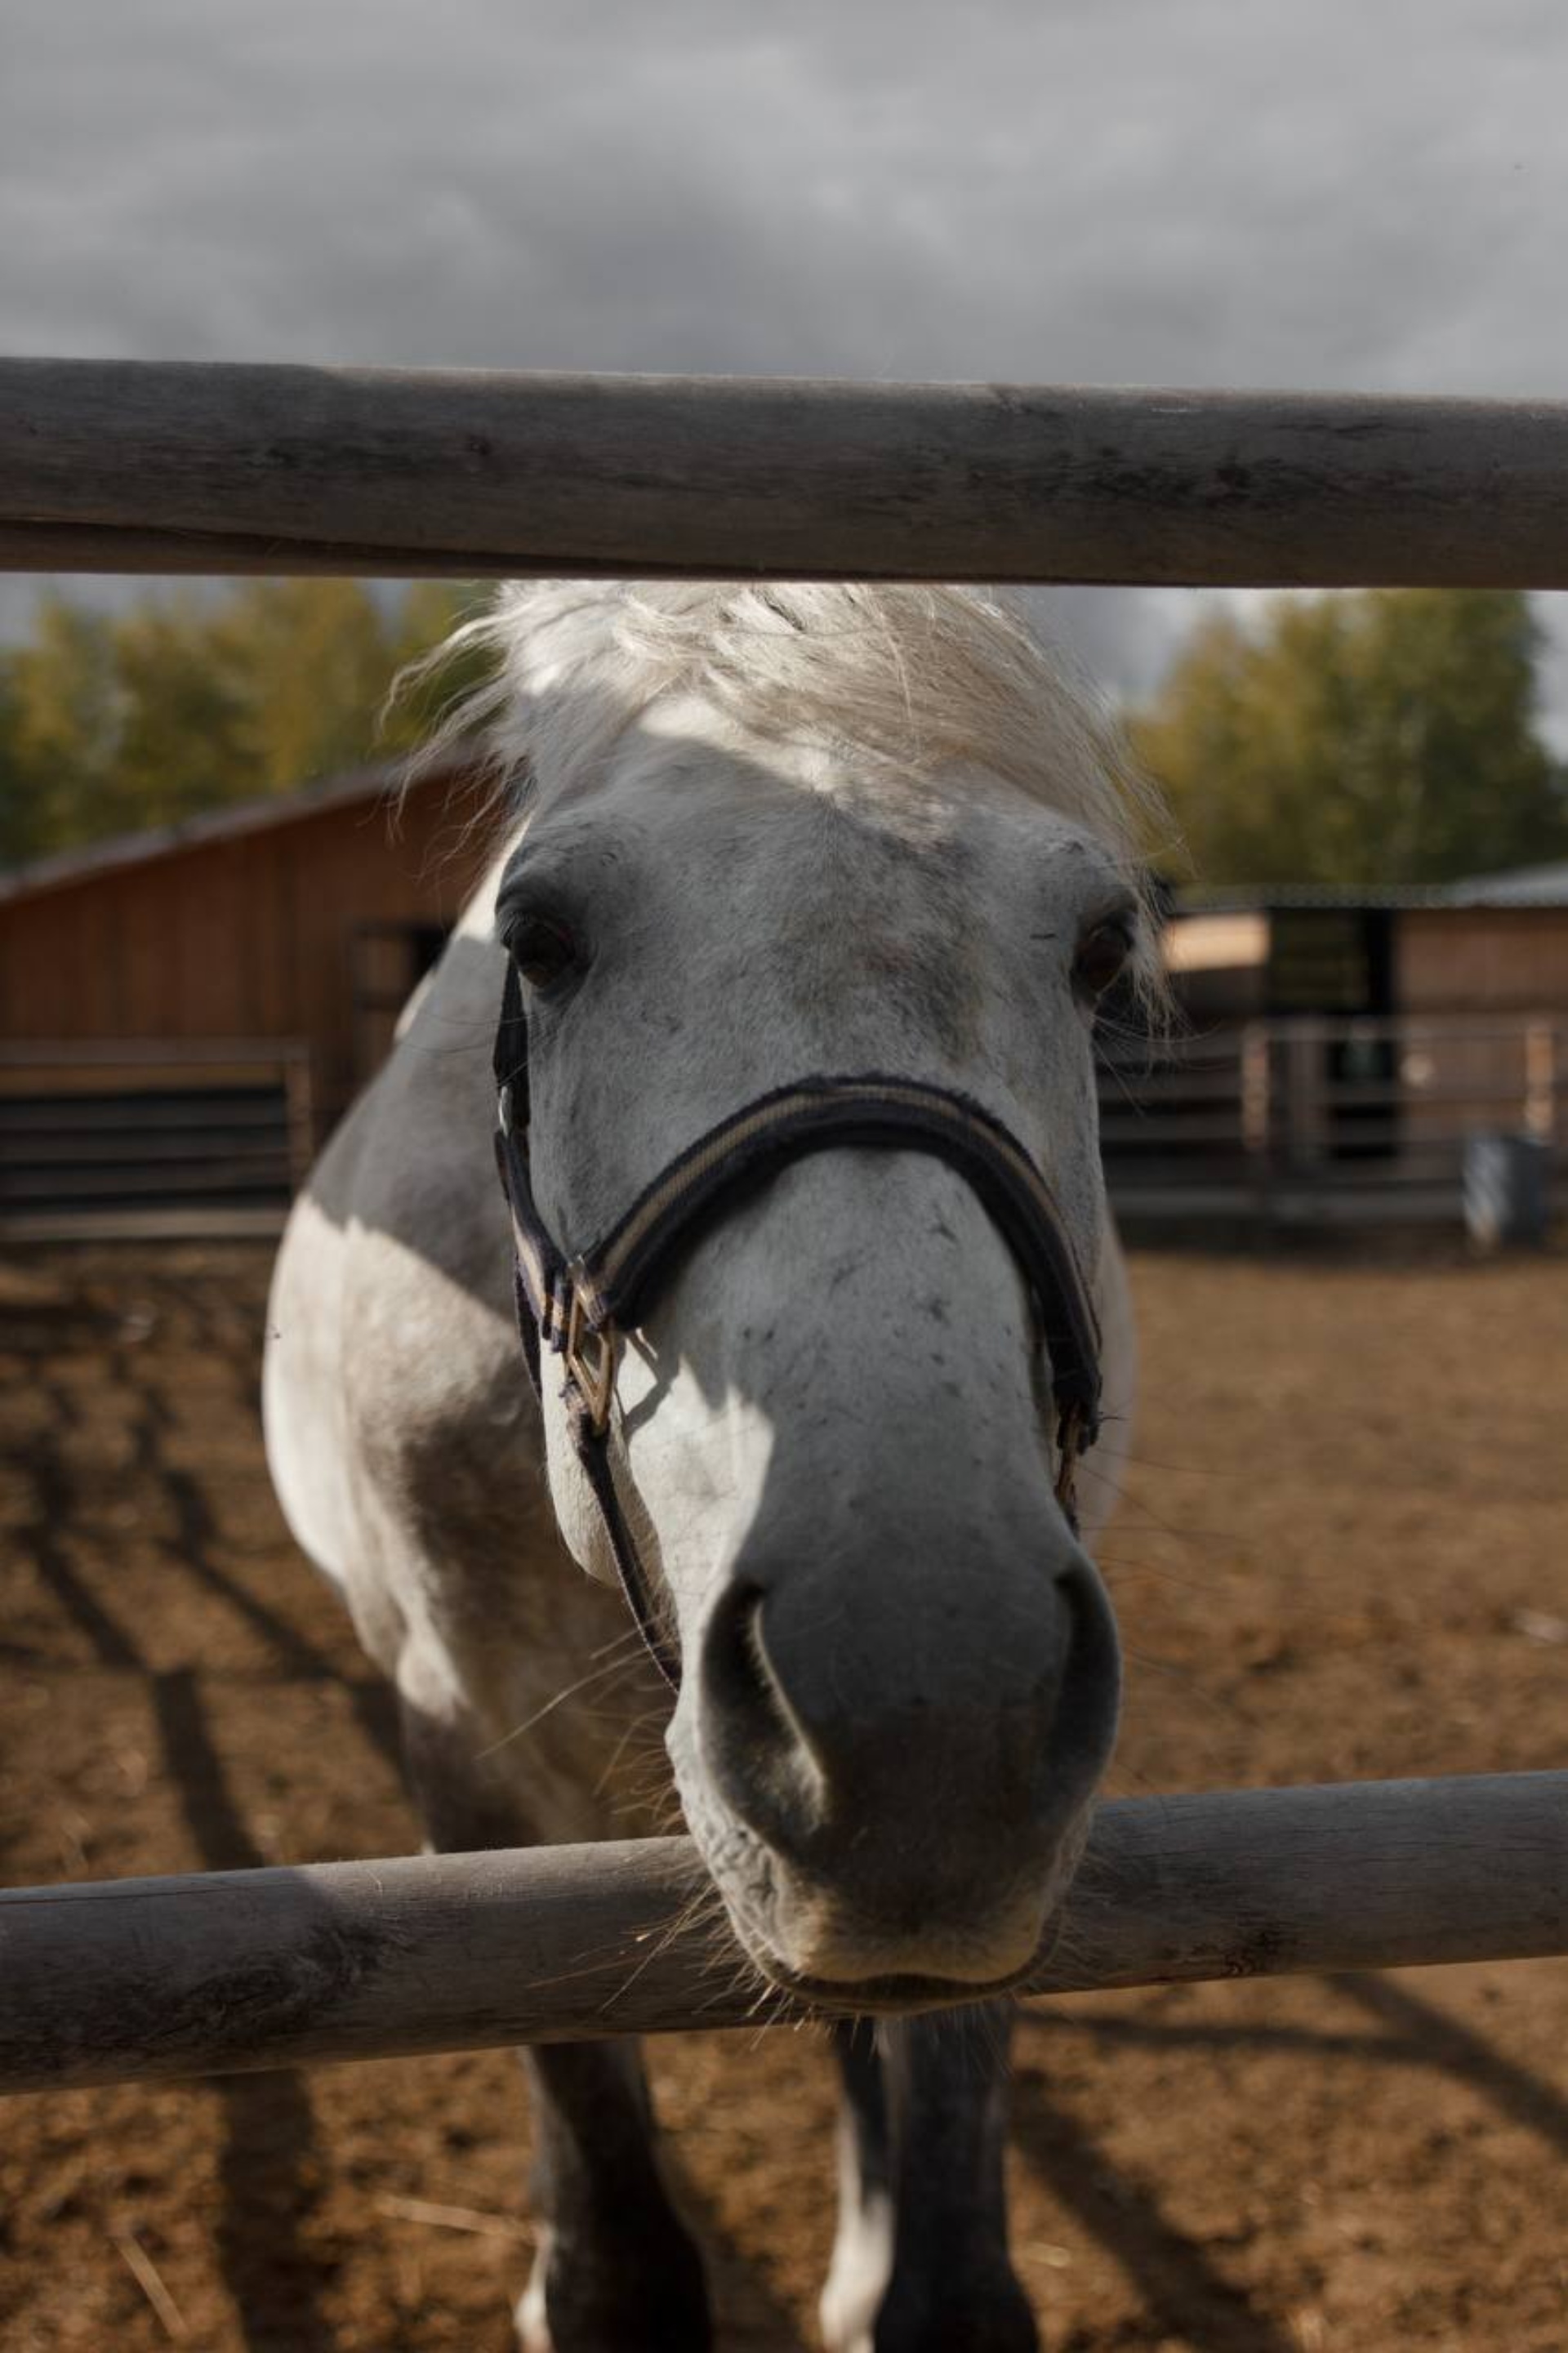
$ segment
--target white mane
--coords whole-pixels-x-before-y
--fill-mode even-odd
[[[889,783],[964,766],[985,768],[1094,833],[1135,877],[1142,836],[1159,813],[1157,796],[1132,766],[1114,721],[1089,687],[1073,679],[1011,600],[970,587],[910,585],[556,582],[503,585],[489,612],[458,630],[432,660],[478,647],[494,654],[495,676],[447,718],[428,753],[439,755],[477,738],[505,786],[526,783],[552,797],[599,767],[625,731],[659,699],[695,696],[721,714],[741,738],[855,754],[858,773],[879,769]]]

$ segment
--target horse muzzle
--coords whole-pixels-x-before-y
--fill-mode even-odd
[[[778,1562],[749,1545],[707,1615],[695,1673],[672,1730],[671,1749],[688,1817],[739,1934],[754,1959],[779,1982],[819,1998],[839,1989],[859,2007],[889,2008],[996,1989],[1027,1971],[1070,1883],[1115,1735],[1121,1675],[1114,1620],[1095,1567],[1073,1542],[1056,1568],[949,1559],[939,1576],[897,1576],[868,1558]]]

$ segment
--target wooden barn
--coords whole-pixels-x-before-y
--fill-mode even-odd
[[[1167,930],[1166,951],[1184,1022],[1163,1069],[1125,1077],[1101,1124],[1108,1171],[1119,1198],[1229,1215],[1250,1201],[1289,1218],[1455,1215],[1472,1140],[1495,1135],[1525,1137],[1560,1159],[1566,1141],[1561,1106],[1568,1075],[1568,867],[1556,864],[1434,887],[1373,891],[1289,889],[1217,894],[1184,904]]]
[[[440,948],[483,855],[464,833],[472,801],[461,775],[428,776],[397,800],[394,772],[377,768],[156,831],[109,841],[0,875],[0,1223],[8,1232],[265,1230],[275,1224],[317,1145],[387,1050],[398,1008]]]
[[[1294,889],[1212,894],[1187,902],[1170,938],[1170,956],[1194,1018],[1237,1020],[1257,1016],[1428,1017],[1568,1013],[1568,865],[1553,864],[1436,886],[1360,891]]]

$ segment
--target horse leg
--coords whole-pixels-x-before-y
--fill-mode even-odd
[[[534,2209],[548,2217],[527,2291],[517,2310],[524,2353],[705,2353],[711,2341],[705,2284],[698,2249],[674,2211],[659,2168],[653,2121],[638,2045],[629,2042],[544,2046],[523,2054],[531,2088],[536,2145],[532,2184]]]
[[[821,2332],[830,2353],[853,2353],[870,2345],[871,2322],[882,2301],[892,2271],[894,2246],[892,2163],[883,2066],[876,2030],[868,2020],[836,2024],[833,2035],[843,2086],[837,2126],[838,2221],[828,2275],[820,2302]]]
[[[695,2243],[674,2208],[658,2160],[657,2128],[637,2042],[541,2046],[520,2053],[530,2085],[535,2145],[531,2193],[542,2227],[532,2273],[515,2316],[524,2353],[704,2353],[710,2337],[704,2270]],[[517,1797],[486,1774],[473,1737],[403,1697],[403,1750],[409,1781],[432,1847],[449,1852],[539,1842]]]
[[[1011,2004],[995,2003],[880,2025],[841,2029],[837,2036],[845,2092],[840,2127],[840,2225],[822,2306],[823,2335],[832,2353],[932,2353],[961,2343],[968,2353],[1036,2353],[1038,2333],[1008,2256],[1004,2172]]]

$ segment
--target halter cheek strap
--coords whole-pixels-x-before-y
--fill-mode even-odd
[[[1028,1285],[1049,1357],[1058,1468],[1056,1499],[1074,1526],[1076,1467],[1100,1428],[1100,1334],[1089,1292],[1050,1189],[1027,1152],[989,1112],[958,1092],[891,1075],[813,1076],[771,1091],[715,1125],[669,1163],[597,1244],[571,1259],[560,1249],[539,1213],[532,1192],[528,1153],[527,1042],[521,982],[510,964],[494,1059],[499,1090],[498,1167],[511,1215],[518,1318],[525,1360],[537,1394],[545,1353],[562,1358],[563,1397],[574,1446],[600,1509],[625,1597],[651,1654],[673,1690],[679,1687],[679,1659],[659,1620],[644,1563],[616,1489],[606,1441],[621,1337],[646,1318],[685,1243],[731,1205],[794,1161],[826,1148],[880,1148],[930,1152],[964,1176],[1008,1244]]]

